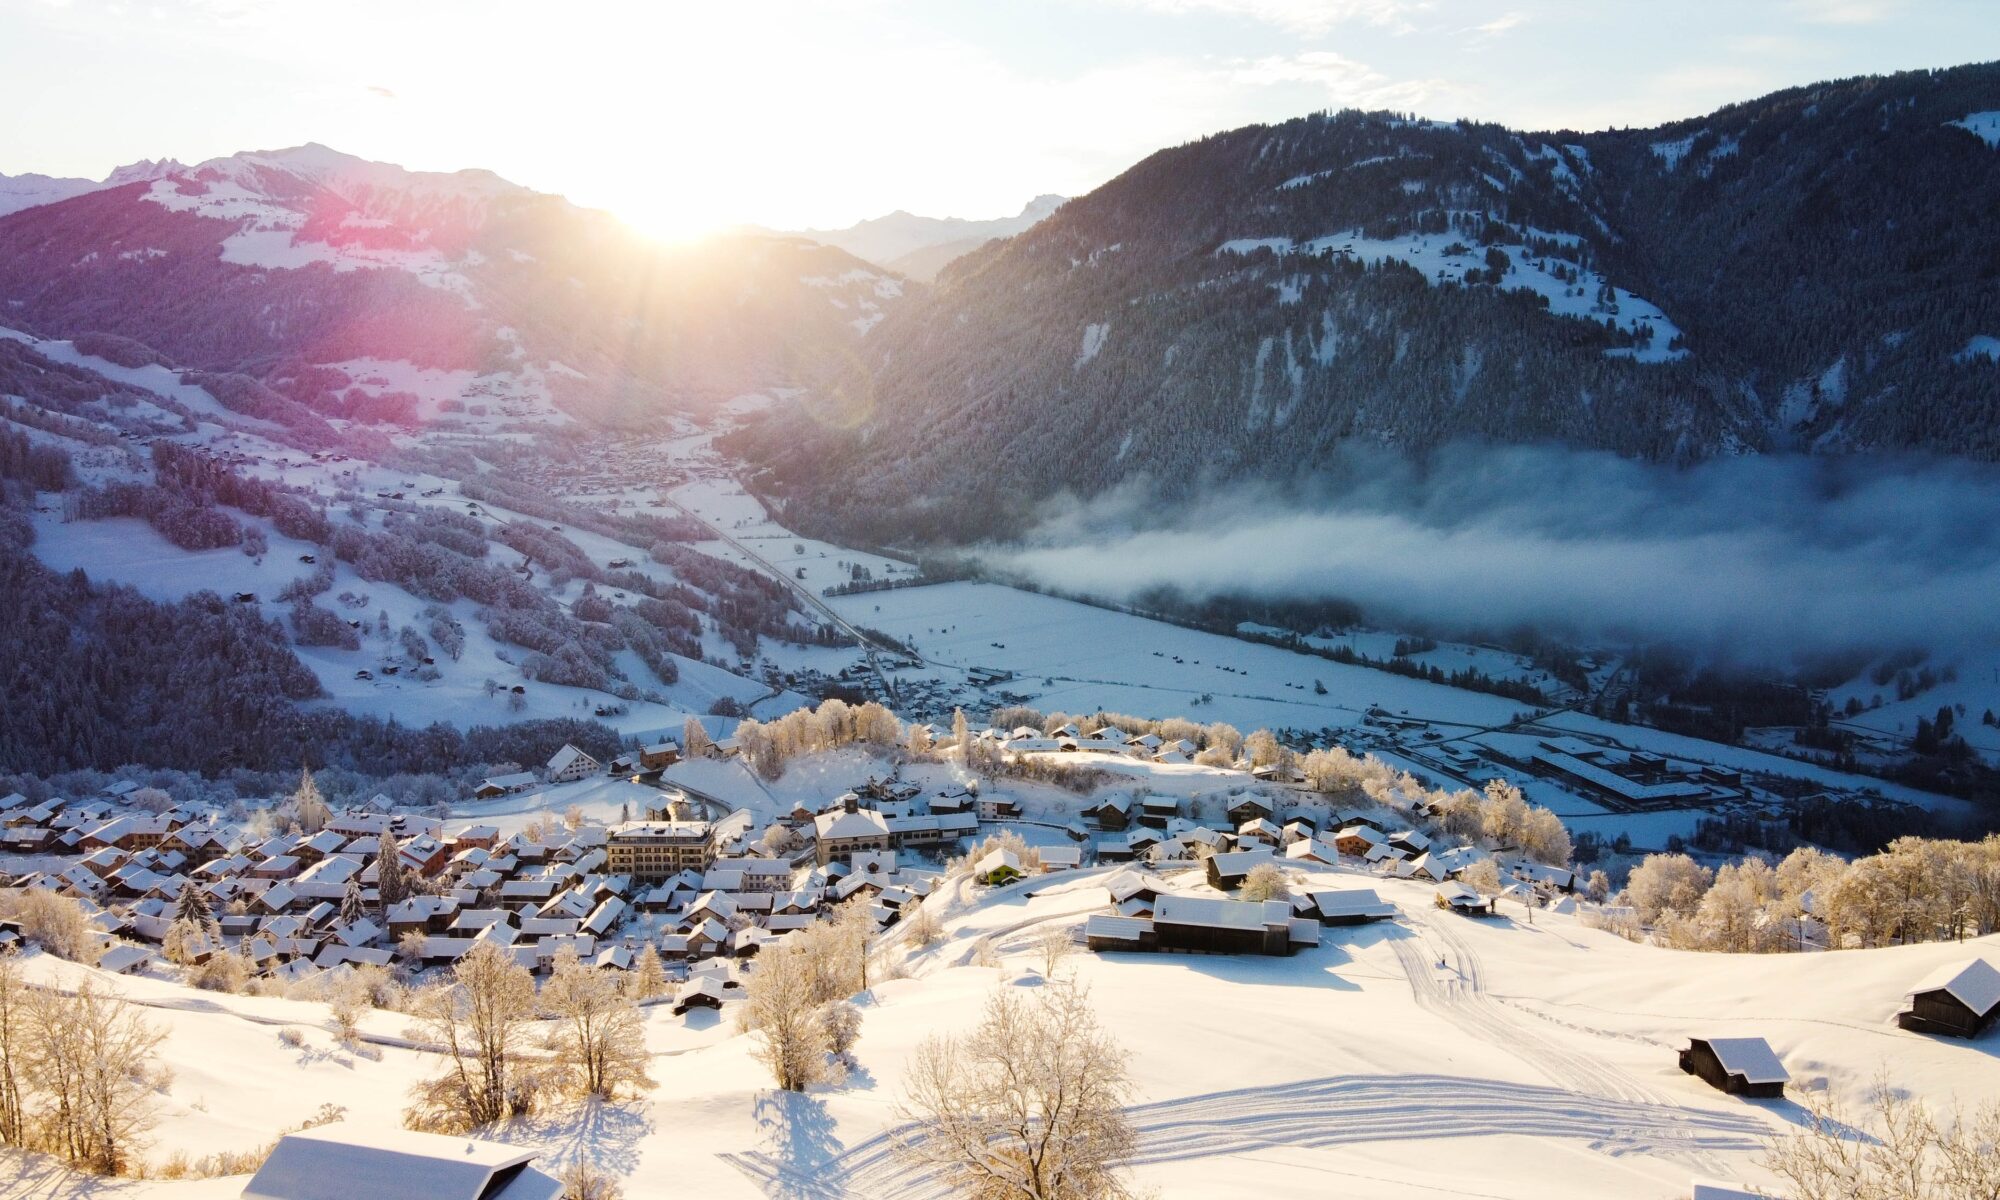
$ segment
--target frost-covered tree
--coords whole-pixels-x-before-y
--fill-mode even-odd
[[[1048,925],[1038,933],[1032,944],[1044,979],[1053,980],[1060,966],[1072,953],[1075,945],[1073,932],[1069,927],[1060,925]]]
[[[633,998],[610,973],[582,962],[573,948],[565,948],[556,958],[553,971],[540,996],[541,1009],[551,1024],[543,1045],[561,1071],[571,1092],[610,1099],[623,1090],[642,1091],[654,1085],[645,1070],[650,1056],[645,1045],[643,1020]]]
[[[400,855],[400,842],[390,830],[384,829],[378,841],[377,874],[378,906],[385,915],[393,905],[401,902],[410,892],[408,875]]]
[[[1921,1098],[1882,1083],[1873,1088],[1867,1116],[1857,1121],[1838,1104],[1816,1094],[1806,1097],[1807,1118],[1798,1129],[1774,1138],[1767,1147],[1764,1165],[1785,1181],[1794,1200],[1987,1200],[2000,1192],[2000,1104],[1989,1102],[1971,1111],[1957,1110],[1949,1120],[1940,1120]]]
[[[151,1073],[153,1054],[163,1035],[124,1000],[93,980],[85,980],[73,990],[35,989],[26,1008],[26,1040],[31,1118],[39,1130],[38,1144],[71,1163],[104,1174],[115,1174],[130,1164],[144,1147],[144,1136],[156,1120]]]
[[[1713,873],[1684,854],[1649,855],[1628,877],[1625,895],[1641,921],[1649,925],[1658,922],[1664,912],[1673,912],[1684,916],[1693,915],[1713,880]]]
[[[350,877],[344,893],[339,911],[339,919],[343,924],[350,925],[356,924],[366,917],[364,902],[358,877]]]
[[[688,716],[684,722],[682,733],[682,752],[686,758],[695,758],[705,756],[713,748],[713,742],[703,724],[695,716]]]
[[[629,977],[629,988],[634,999],[641,1001],[652,1000],[668,993],[668,980],[661,960],[657,952],[650,944],[636,952],[634,968]]]
[[[898,1114],[908,1125],[896,1140],[896,1151],[915,1173],[934,1173],[957,1193],[985,1200],[1119,1200],[1134,1195],[1120,1168],[1137,1143],[1123,1107],[1131,1091],[1122,1051],[1097,1022],[1083,987],[1053,982],[1030,993],[1007,987],[990,996],[981,1023],[967,1036],[930,1038],[915,1054]]]
[[[459,960],[448,983],[436,984],[415,995],[412,1006],[420,1036],[441,1050],[444,1065],[440,1073],[415,1085],[405,1119],[413,1129],[460,1132],[490,1124],[526,1107],[527,1099],[517,1076],[520,1042],[536,1007],[533,976],[502,947],[482,941]]]
[[[305,833],[316,833],[323,829],[331,817],[331,813],[309,769],[302,769],[300,783],[290,798],[289,805],[293,819]]]
[[[755,1038],[755,1053],[782,1090],[800,1091],[829,1077],[832,1047],[815,992],[816,967],[810,951],[803,947],[781,944],[759,954],[756,970],[747,979],[745,1000],[739,1009],[739,1021]]]
[[[1291,897],[1284,874],[1275,864],[1266,862],[1256,865],[1246,875],[1239,891],[1239,898],[1244,901],[1257,902],[1268,900],[1287,900]]]

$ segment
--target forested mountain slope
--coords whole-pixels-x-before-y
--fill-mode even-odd
[[[1019,236],[950,265],[934,288],[900,306],[863,344],[860,364],[823,383],[808,421],[781,409],[735,444],[764,466],[763,485],[857,534],[885,540],[1004,535],[1031,504],[1064,487],[1090,494],[1131,475],[1183,492],[1211,479],[1310,477],[1348,439],[1417,451],[1455,440],[1552,441],[1667,462],[1752,451],[1917,450],[2000,458],[2000,152],[1984,114],[2000,109],[2000,64],[1806,86],[1652,130],[1534,134],[1349,111],[1236,130],[1158,153]]]
[[[538,395],[588,419],[645,419],[663,406],[694,407],[789,378],[799,361],[846,353],[901,295],[902,281],[833,248],[785,237],[735,237],[684,248],[650,243],[611,217],[479,172],[416,173],[311,145],[283,151],[241,154],[191,167],[151,164],[160,172],[0,217],[0,324],[51,337],[108,334],[136,340],[183,366],[273,380],[300,377],[302,367],[383,362],[496,376],[531,373]],[[311,406],[346,391],[352,381],[323,374],[291,397]]]

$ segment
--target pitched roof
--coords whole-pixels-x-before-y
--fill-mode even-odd
[[[1934,972],[1912,990],[1912,994],[1937,990],[1944,990],[1969,1008],[1973,1013],[1982,1015],[2000,1004],[2000,972],[1984,959],[1976,958],[1964,962],[1949,964]]]
[[[1726,1072],[1743,1075],[1748,1084],[1789,1082],[1790,1077],[1776,1054],[1763,1038],[1753,1037],[1698,1039],[1705,1040]]]
[[[1279,900],[1256,903],[1162,893],[1155,902],[1154,924],[1194,925],[1245,930],[1261,930],[1272,924],[1284,924],[1290,921],[1289,905]]]
[[[564,1190],[558,1181],[527,1166],[536,1153],[496,1142],[426,1134],[391,1128],[360,1129],[342,1122],[284,1136],[242,1193],[245,1200],[345,1200],[356,1195],[385,1200],[554,1200]]]

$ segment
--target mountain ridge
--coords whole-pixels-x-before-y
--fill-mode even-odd
[[[780,409],[730,444],[759,464],[758,487],[881,543],[1007,536],[1041,500],[1066,489],[1086,496],[1140,476],[1183,496],[1214,480],[1303,480],[1350,440],[1417,454],[1452,441],[1552,442],[1672,463],[1744,452],[1918,451],[2000,458],[2000,410],[1984,340],[2000,332],[2000,230],[1980,216],[2000,204],[2000,158],[1966,118],[2000,107],[2000,64],[1804,85],[1648,130],[1540,134],[1350,110],[1237,129],[1157,152],[1022,235],[969,253],[868,339],[860,367],[822,379],[805,422]]]

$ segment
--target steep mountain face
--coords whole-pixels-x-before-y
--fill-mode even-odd
[[[848,352],[901,295],[903,281],[830,247],[782,237],[736,237],[692,247],[659,247],[608,216],[511,184],[487,172],[418,173],[310,145],[286,151],[243,154],[189,168],[156,164],[148,175],[0,217],[0,323],[51,336],[109,334],[142,342],[179,366],[270,378],[325,364],[357,375],[387,362],[411,369],[532,380],[540,397],[576,414],[609,420],[643,419],[662,404],[694,407],[788,378],[796,363]]]
[[[914,279],[930,281],[942,267],[995,239],[1012,237],[1029,229],[1056,211],[1066,198],[1047,193],[1032,200],[1014,217],[980,220],[924,217],[902,211],[863,221],[841,230],[806,230],[801,236],[845,250],[857,257]]]
[[[1065,488],[1088,494],[1137,475],[1172,495],[1216,479],[1307,477],[1350,439],[1418,451],[1455,440],[1553,441],[1668,462],[1736,452],[1906,450],[2000,458],[2000,152],[2000,65],[1802,87],[1654,130],[1536,134],[1347,111],[1237,130],[1156,154],[1022,235],[962,258],[868,338],[861,368],[823,382],[808,421],[781,409],[736,442],[764,467],[763,485],[855,533],[885,540],[1004,535],[1033,502]]]

